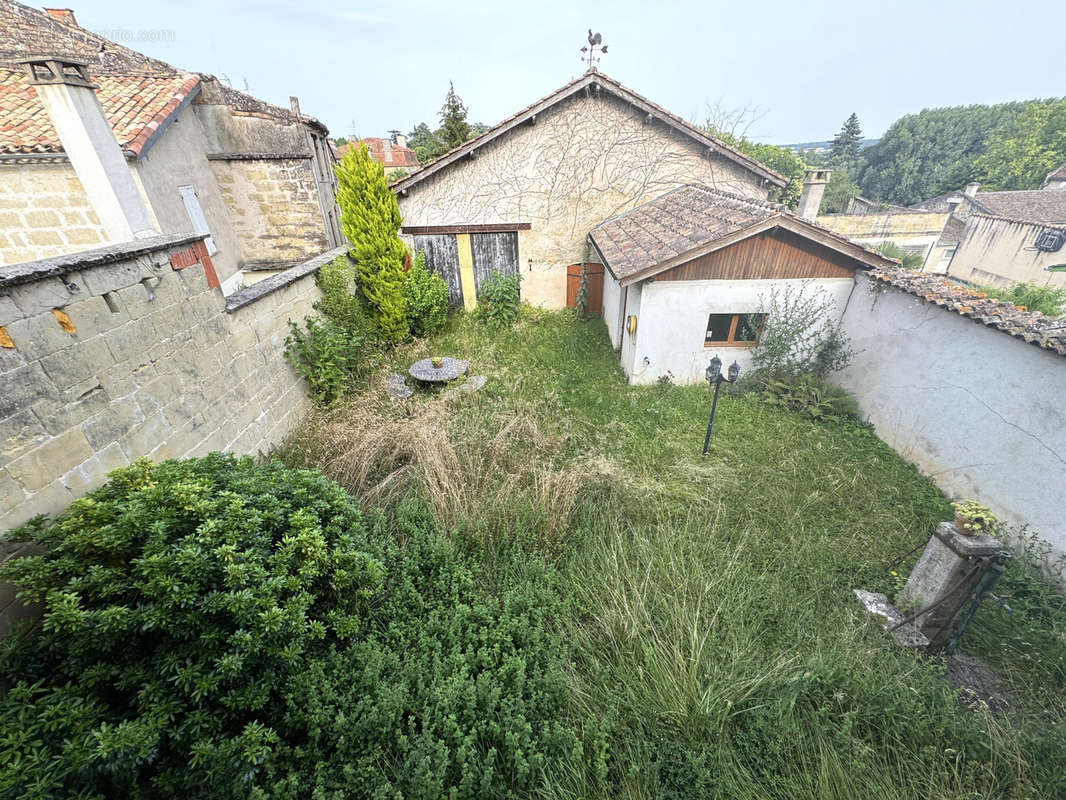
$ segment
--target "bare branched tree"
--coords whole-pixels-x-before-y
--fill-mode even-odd
[[[765,117],[769,110],[753,103],[748,103],[738,108],[726,106],[721,98],[713,102],[707,101],[705,105],[705,116],[702,127],[710,131],[725,134],[736,139],[749,138],[750,129]],[[693,122],[699,126],[700,122]]]

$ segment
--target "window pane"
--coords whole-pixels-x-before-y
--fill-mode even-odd
[[[730,314],[710,314],[708,320],[705,342],[728,342],[730,327],[734,315]]]
[[[766,316],[765,314],[740,314],[737,326],[735,333],[734,340],[740,342],[749,342],[753,343],[758,341],[760,331]]]

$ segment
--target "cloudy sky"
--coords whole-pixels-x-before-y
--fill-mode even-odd
[[[1061,0],[894,0],[813,0],[804,4],[790,0],[675,2],[620,0],[609,2],[429,0],[334,0],[160,0],[132,5],[125,0],[70,0],[80,24],[182,68],[215,74],[264,99],[287,107],[290,94],[300,97],[302,109],[324,121],[335,135],[381,136],[391,127],[408,131],[421,120],[434,124],[450,79],[470,109],[470,119],[493,124],[582,73],[579,50],[591,25],[609,46],[599,69],[680,116],[702,122],[710,104],[729,111],[755,107],[760,111],[748,135],[765,142],[788,143],[829,138],[852,111],[857,112],[867,136],[878,136],[897,116],[929,107],[1066,95],[1066,60],[1062,56],[1062,31],[1066,30],[1066,3]]]

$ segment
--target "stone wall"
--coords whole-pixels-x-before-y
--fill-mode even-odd
[[[532,228],[517,233],[523,298],[548,307],[565,307],[566,266],[587,261],[586,233],[601,222],[689,182],[701,182],[718,189],[758,199],[767,199],[767,189],[758,185],[756,176],[724,157],[711,155],[688,137],[660,122],[648,121],[646,114],[613,96],[576,96],[537,115],[535,125],[525,124],[479,147],[474,158],[466,158],[412,186],[398,198],[404,226],[429,226],[529,222]]]
[[[72,166],[67,162],[60,163],[12,164],[0,165],[0,265],[18,263],[81,251],[107,243],[107,236]]]
[[[108,472],[144,455],[155,460],[202,455],[214,450],[253,454],[267,451],[291,430],[308,408],[304,386],[282,357],[288,320],[306,317],[318,292],[313,276],[318,267],[343,251],[330,252],[224,299],[200,236],[170,236],[0,269],[0,484],[0,533],[40,513],[52,514],[105,481]],[[0,635],[10,616],[20,613],[8,588],[0,587]]]
[[[857,287],[843,316],[843,325],[858,352],[848,367],[832,379],[857,397],[864,416],[873,424],[879,437],[927,474],[952,498],[973,498],[991,507],[999,516],[1018,525],[1027,524],[1060,552],[1066,552],[1066,520],[1062,513],[1062,488],[1066,483],[1066,408],[1060,400],[1066,395],[1066,358],[906,292],[859,275]]]
[[[293,158],[211,160],[211,164],[240,246],[241,262],[247,264],[300,261],[313,256],[328,247],[325,229],[310,158]]]

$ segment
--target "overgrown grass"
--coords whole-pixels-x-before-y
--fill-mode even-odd
[[[1026,594],[1011,617],[997,607],[982,609],[963,646],[975,650],[1004,674],[1017,701],[1008,712],[969,711],[943,677],[943,662],[902,652],[855,604],[852,587],[892,592],[891,562],[926,539],[935,523],[951,516],[948,502],[932,484],[858,423],[820,424],[746,396],[722,395],[709,457],[699,457],[710,398],[708,387],[630,387],[623,380],[600,320],[525,309],[514,330],[494,331],[460,316],[438,337],[391,356],[393,371],[431,353],[463,357],[490,380],[481,392],[449,398],[425,392],[394,406],[376,389],[309,421],[282,454],[291,462],[315,464],[369,502],[390,507],[410,492],[425,496],[443,523],[475,546],[488,592],[515,580],[515,551],[529,548],[531,561],[549,559],[570,614],[563,631],[569,644],[570,721],[585,732],[585,742],[607,742],[549,766],[541,794],[546,797],[969,798],[1066,796],[1064,625],[1056,596],[1018,560],[1003,588]]]
[[[1048,286],[1039,286],[1027,283],[1016,283],[1006,287],[994,286],[981,286],[980,290],[994,298],[1007,301],[1032,311],[1037,311],[1047,316],[1057,317],[1066,312],[1066,289]]]

